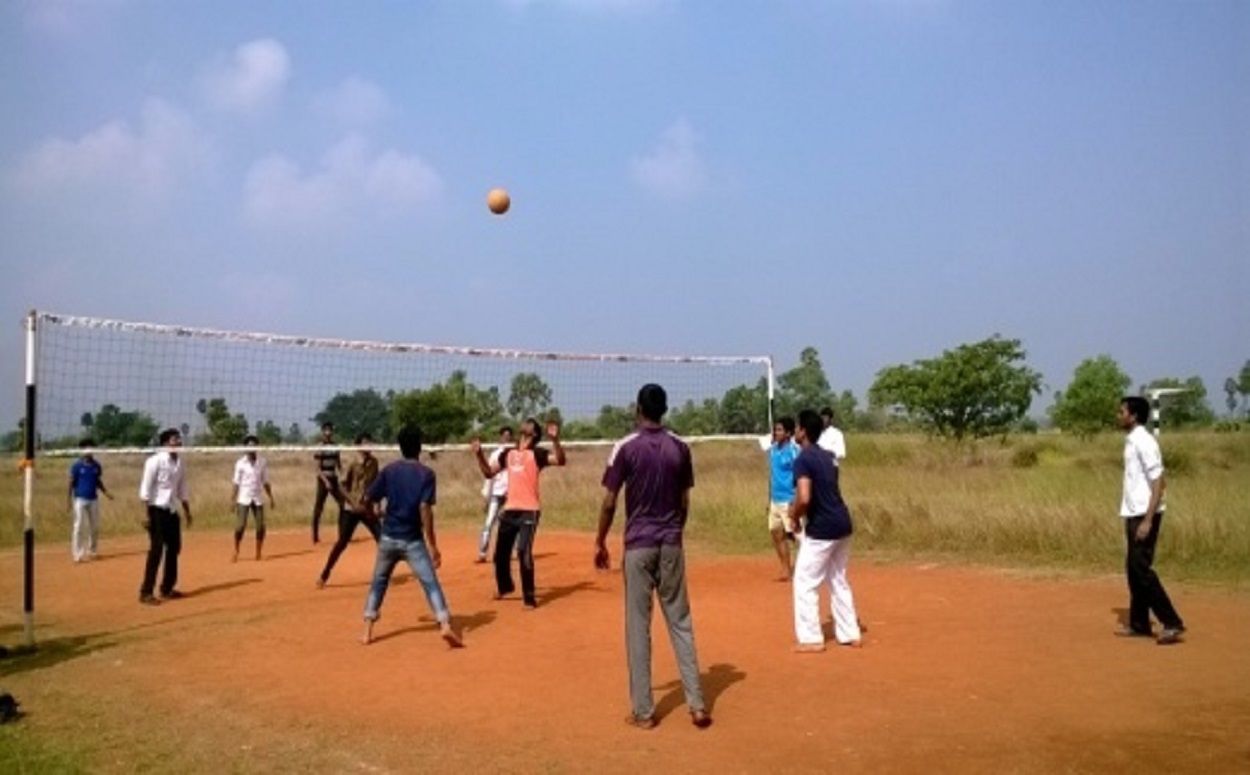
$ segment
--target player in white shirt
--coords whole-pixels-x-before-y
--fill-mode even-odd
[[[1117,417],[1120,427],[1127,432],[1124,450],[1124,476],[1120,514],[1124,522],[1127,548],[1125,566],[1130,595],[1129,623],[1116,634],[1131,637],[1152,637],[1150,615],[1152,610],[1163,628],[1156,641],[1162,646],[1180,642],[1186,629],[1152,566],[1155,549],[1165,510],[1164,497],[1165,485],[1163,460],[1158,442],[1145,427],[1150,411],[1149,403],[1144,398],[1133,396],[1122,398]]]
[[[249,434],[244,440],[244,445],[250,448],[234,465],[232,498],[236,511],[236,522],[234,534],[234,550],[232,562],[237,562],[249,512],[254,516],[256,545],[255,558],[258,562],[262,558],[262,549],[266,532],[265,513],[261,494],[268,495],[270,510],[276,508],[269,480],[267,460],[257,455],[258,437]]]
[[[830,407],[821,408],[820,414],[824,427],[816,445],[834,454],[835,465],[847,457],[845,438],[841,430],[834,426],[835,418],[834,410]]]
[[[181,433],[176,429],[170,428],[161,432],[159,439],[162,450],[150,456],[145,463],[138,497],[146,504],[145,526],[148,530],[150,542],[140,594],[140,603],[147,605],[156,605],[160,602],[154,595],[157,572],[164,557],[164,572],[160,587],[161,596],[167,600],[183,597],[182,593],[175,588],[178,578],[178,557],[181,547],[181,526],[176,502],[180,502],[188,528],[193,523],[184,463],[177,451],[182,445]]]
[[[492,466],[500,468],[499,473],[484,482],[482,489],[485,511],[485,517],[479,541],[478,563],[486,563],[492,528],[505,502],[508,490],[508,469],[500,465],[499,460],[504,451],[513,445],[513,429],[509,426],[503,426],[499,432],[499,445],[491,454],[489,461]]]

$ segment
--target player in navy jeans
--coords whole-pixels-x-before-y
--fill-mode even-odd
[[[386,466],[370,486],[365,496],[364,506],[368,519],[376,519],[375,505],[382,500],[386,501],[373,577],[364,612],[365,627],[362,643],[369,644],[395,566],[401,559],[406,560],[424,590],[429,605],[439,624],[441,636],[453,649],[464,645],[452,627],[450,611],[435,571],[442,562],[435,535],[433,507],[436,499],[435,473],[418,460],[422,442],[421,431],[416,425],[408,425],[398,433],[398,442],[403,458]]]

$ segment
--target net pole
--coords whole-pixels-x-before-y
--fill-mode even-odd
[[[26,646],[33,647],[35,642],[34,631],[34,511],[33,507],[36,446],[36,329],[37,313],[32,309],[25,320],[26,374],[23,475],[24,557],[23,571],[24,601],[24,640]]]
[[[774,423],[775,385],[775,377],[773,360],[770,354],[767,359],[767,433],[771,436]]]

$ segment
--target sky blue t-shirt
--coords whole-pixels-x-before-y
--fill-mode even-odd
[[[86,500],[97,500],[99,486],[102,476],[102,467],[99,462],[93,459],[80,458],[71,465],[70,475],[73,486],[74,497]]]
[[[770,500],[775,503],[788,503],[794,500],[795,493],[794,462],[801,450],[792,440],[780,445],[774,443],[770,448],[769,452],[771,473]]]
[[[839,470],[834,461],[833,454],[812,443],[800,453],[794,464],[795,479],[805,477],[811,479],[811,493],[807,511],[805,532],[809,538],[821,540],[836,540],[852,535],[852,525],[849,510],[841,495],[839,485]]]
[[[435,474],[430,468],[415,460],[400,460],[388,464],[368,488],[367,498],[375,503],[387,501],[381,530],[382,536],[402,541],[423,541],[420,507],[423,503],[433,506],[436,501],[436,485]]]

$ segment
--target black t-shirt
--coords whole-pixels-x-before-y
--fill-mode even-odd
[[[340,461],[340,453],[337,449],[330,451],[320,451],[315,454],[318,464],[319,473],[331,478],[337,478]]]
[[[849,510],[841,495],[839,485],[839,468],[835,465],[832,453],[811,443],[794,461],[794,473],[796,485],[799,479],[804,477],[811,480],[811,489],[806,518],[806,536],[820,540],[836,540],[852,535],[852,525]]]

